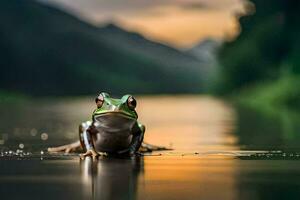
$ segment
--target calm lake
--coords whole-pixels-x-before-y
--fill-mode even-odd
[[[141,199],[157,200],[162,199],[201,199],[224,200],[241,199],[245,200],[266,199],[299,199],[300,193],[300,116],[292,111],[256,110],[230,104],[218,99],[207,96],[149,96],[145,97],[137,97],[139,120],[146,125],[145,142],[173,148],[173,151],[164,151],[149,153],[137,158],[104,158],[94,161],[90,159],[80,160],[78,154],[47,154],[46,147],[66,144],[78,140],[78,125],[83,121],[89,120],[95,107],[93,98],[53,99],[19,102],[14,104],[0,103],[0,191],[2,199],[114,199],[118,200]]]

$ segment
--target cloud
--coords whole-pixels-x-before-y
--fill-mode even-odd
[[[189,3],[186,3],[178,5],[178,7],[182,8],[180,9],[189,10],[196,10],[194,11],[203,10],[212,9],[214,8],[210,5],[203,2],[193,2]]]
[[[113,21],[124,28],[132,31],[136,31],[154,40],[167,43],[179,47],[191,46],[196,42],[207,37],[223,38],[227,34],[233,35],[238,31],[236,20],[232,16],[235,11],[242,9],[243,0],[38,0],[46,3],[53,4],[93,24],[97,25]]]

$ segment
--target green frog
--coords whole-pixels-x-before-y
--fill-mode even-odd
[[[142,145],[146,127],[137,121],[138,115],[136,111],[137,101],[132,95],[124,95],[121,99],[112,98],[106,92],[102,92],[94,99],[97,106],[92,115],[92,121],[83,122],[79,127],[79,141],[71,144],[52,148],[48,148],[48,152],[56,152],[60,151],[71,152],[81,147],[84,151],[84,153],[80,155],[82,159],[87,156],[92,156],[94,159],[100,155],[116,154],[121,155],[135,155],[141,147],[149,150],[154,148],[158,149],[160,148],[146,144]]]

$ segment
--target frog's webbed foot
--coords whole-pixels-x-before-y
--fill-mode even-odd
[[[154,145],[144,142],[143,142],[139,150],[139,152],[143,153],[155,151],[162,151],[169,150],[173,150],[173,149],[162,146],[158,146]]]
[[[48,148],[48,152],[55,153],[59,152],[63,152],[67,153],[74,152],[80,148],[81,146],[79,141],[69,144],[57,147],[52,147]]]
[[[94,159],[96,159],[100,156],[107,156],[107,153],[103,152],[98,152],[93,149],[89,149],[91,150],[87,150],[86,153],[82,154],[80,154],[80,158],[83,159],[85,159],[85,157],[90,156]]]

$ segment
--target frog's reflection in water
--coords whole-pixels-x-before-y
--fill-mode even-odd
[[[105,158],[93,161],[89,156],[83,160],[80,161],[81,169],[82,181],[84,185],[84,193],[86,198],[91,199],[125,199],[136,199],[137,193],[137,188],[138,180],[139,176],[143,170],[143,157],[125,158]]]

